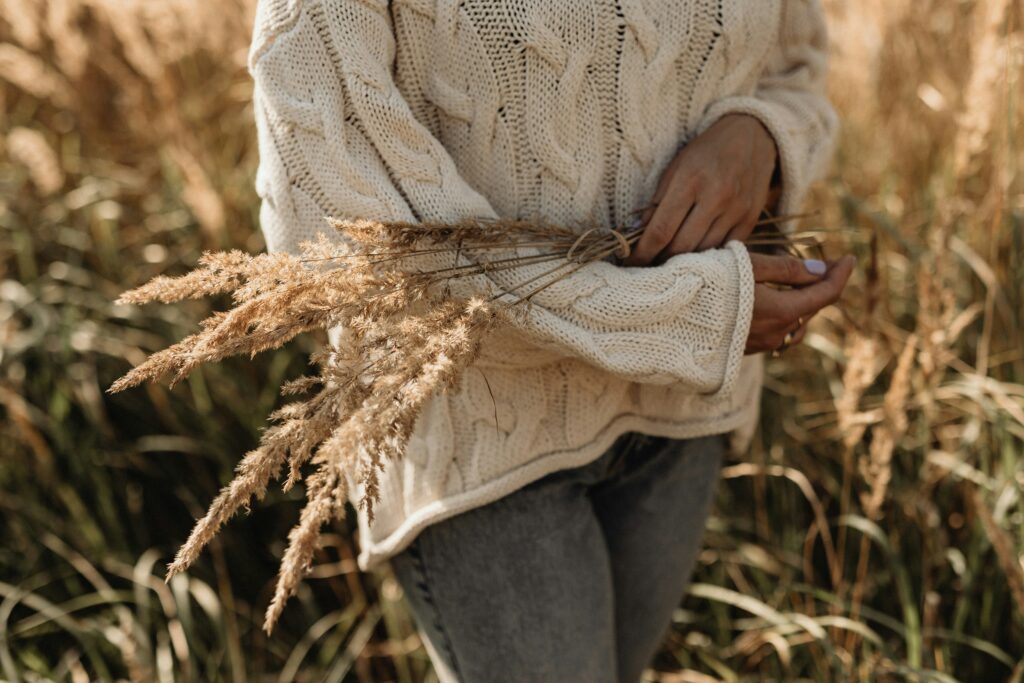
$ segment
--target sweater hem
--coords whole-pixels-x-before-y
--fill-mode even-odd
[[[683,421],[660,419],[633,413],[621,413],[614,418],[586,444],[569,449],[562,449],[538,456],[501,476],[460,494],[425,505],[406,517],[398,527],[380,541],[367,543],[360,536],[360,552],[356,562],[362,571],[372,570],[389,558],[405,549],[420,531],[430,525],[474,508],[493,502],[531,482],[555,471],[585,465],[603,454],[621,434],[630,431],[637,431],[653,436],[672,438],[694,438],[732,431],[741,426],[750,416],[749,401],[760,401],[759,391],[748,401],[731,412],[711,420],[704,418],[692,421]]]

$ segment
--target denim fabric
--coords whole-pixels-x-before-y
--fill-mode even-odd
[[[603,455],[584,466],[556,471],[498,500],[426,527],[406,549],[390,560],[442,683],[568,683],[637,683],[668,630],[672,614],[684,594],[697,557],[727,442],[724,434],[684,440],[649,436],[631,432],[621,435]]]

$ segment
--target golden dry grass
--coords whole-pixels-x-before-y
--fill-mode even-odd
[[[207,558],[164,586],[162,565],[256,439],[283,381],[307,370],[308,340],[259,361],[200,371],[172,391],[155,387],[108,399],[101,390],[148,354],[180,338],[210,309],[203,302],[144,312],[112,304],[123,288],[194,265],[202,249],[261,250],[253,182],[256,154],[244,60],[252,14],[251,1],[2,0],[0,16],[0,477],[3,540],[0,549],[0,664],[5,678],[31,680],[260,680],[302,680],[421,681],[432,676],[391,577],[355,574],[350,529],[340,524],[317,554],[313,576],[268,641],[258,629],[283,548],[266,541],[283,537],[297,517],[300,495],[269,493],[267,508],[235,521]],[[666,681],[743,680],[1024,680],[1024,447],[1024,179],[1021,174],[1023,8],[1008,0],[828,0],[835,46],[832,89],[844,126],[835,165],[811,201],[830,254],[856,253],[862,265],[839,308],[819,316],[803,346],[770,363],[761,430],[750,456],[727,467],[697,579],[650,677]]]

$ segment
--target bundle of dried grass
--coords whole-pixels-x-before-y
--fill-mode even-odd
[[[241,459],[234,479],[220,492],[169,566],[167,579],[189,567],[225,521],[255,498],[260,500],[287,463],[286,492],[302,477],[301,468],[309,462],[316,472],[307,478],[307,504],[289,538],[273,599],[264,618],[268,634],[311,564],[323,523],[343,515],[345,502],[356,481],[364,487],[359,503],[371,520],[378,497],[378,473],[387,461],[401,458],[421,409],[431,395],[454,385],[476,357],[486,335],[500,323],[515,325],[534,295],[592,261],[625,257],[643,229],[613,230],[594,227],[575,229],[529,222],[468,220],[453,224],[358,221],[331,221],[344,238],[341,243],[326,238],[302,245],[301,257],[283,253],[250,255],[237,251],[204,254],[197,269],[179,278],[159,277],[119,297],[119,303],[173,302],[230,292],[235,306],[201,321],[201,331],[155,354],[116,381],[108,391],[115,392],[169,375],[172,386],[203,364],[277,348],[304,332],[341,326],[347,331],[346,344],[319,352],[314,358],[320,373],[294,380],[281,389],[286,395],[315,391],[308,400],[292,402],[274,413],[258,447]],[[498,288],[489,273],[545,263],[551,266],[511,287]],[[752,246],[789,242],[789,238],[758,235],[747,241]]]

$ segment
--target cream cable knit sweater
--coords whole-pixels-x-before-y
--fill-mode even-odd
[[[261,224],[270,250],[290,250],[327,227],[323,216],[444,221],[467,216],[537,218],[569,225],[587,221],[615,227],[652,196],[659,176],[680,146],[727,113],[743,112],[760,118],[778,143],[783,179],[782,213],[796,210],[809,182],[821,174],[829,156],[837,119],[823,94],[827,39],[817,0],[332,0],[260,0],[250,58],[261,159],[256,185],[262,200]],[[426,525],[494,500],[549,472],[590,462],[626,430],[680,438],[732,431],[734,450],[746,449],[756,421],[762,374],[761,356],[743,356],[753,303],[753,278],[745,247],[734,241],[722,248],[674,257],[658,267],[622,268],[603,262],[588,265],[538,297],[526,329],[496,333],[457,389],[428,401],[403,461],[389,464],[381,479],[381,500],[371,525],[360,510],[360,566],[366,570],[404,547]],[[497,287],[518,281],[507,273],[491,276]],[[352,502],[363,493],[353,481]]]

